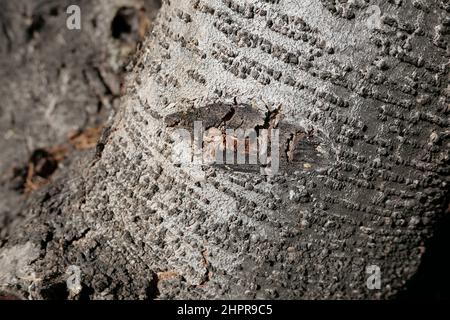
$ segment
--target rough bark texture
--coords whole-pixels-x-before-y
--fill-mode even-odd
[[[137,41],[143,38],[157,11],[157,0],[81,1],[77,2],[82,8],[82,30],[69,31],[66,27],[66,9],[73,1],[8,1],[0,1],[0,94],[2,98],[0,105],[0,213],[0,234],[8,222],[14,219],[14,215],[23,200],[23,194],[28,194],[48,180],[58,168],[58,173],[64,174],[64,168],[70,165],[73,151],[85,150],[95,144],[102,125],[116,109],[121,89],[121,78],[124,71],[123,67],[135,49]],[[36,166],[32,173],[31,165]]]
[[[67,268],[73,264],[81,268],[83,289],[78,297],[98,298],[389,298],[395,296],[417,272],[428,240],[444,216],[448,204],[449,136],[449,2],[443,0],[421,1],[370,1],[382,8],[381,30],[368,28],[368,1],[297,1],[181,0],[164,2],[155,25],[138,54],[117,113],[102,135],[95,152],[79,157],[64,174],[30,197],[25,210],[5,230],[0,255],[0,286],[28,298],[72,298],[66,288]],[[176,166],[170,159],[174,143],[170,136],[174,129],[193,125],[192,120],[203,120],[208,127],[279,128],[281,133],[281,173],[271,178],[248,168],[207,166],[191,167]],[[366,286],[366,266],[379,265],[382,272],[382,290],[370,291]]]

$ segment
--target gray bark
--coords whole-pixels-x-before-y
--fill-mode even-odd
[[[449,1],[372,1],[381,8],[381,29],[372,29],[368,24],[367,1],[296,1],[182,0],[164,2],[151,34],[146,39],[126,80],[126,90],[117,112],[100,139],[96,151],[78,157],[67,171],[30,197],[21,214],[6,230],[0,250],[0,286],[26,298],[150,299],[155,298],[393,298],[417,272],[430,237],[444,217],[448,205],[449,135],[448,120],[450,91],[448,76]],[[171,134],[176,128],[191,128],[194,120],[202,120],[210,128],[279,128],[281,144],[281,173],[273,177],[261,175],[255,168],[206,165],[199,167],[179,167],[170,160],[174,144]],[[381,267],[382,283],[381,290],[368,290],[366,268],[372,265]],[[82,292],[66,289],[67,271],[71,265],[81,269]]]

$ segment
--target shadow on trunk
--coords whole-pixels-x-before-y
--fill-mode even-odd
[[[414,300],[423,299],[432,300],[430,299],[446,300],[450,299],[450,295],[449,291],[450,285],[450,258],[448,260],[450,239],[450,216],[448,213],[436,226],[434,236],[426,245],[427,250],[424,255],[422,262],[417,273],[408,283],[405,290],[396,297],[401,300]]]

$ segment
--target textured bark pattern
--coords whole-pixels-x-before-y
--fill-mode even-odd
[[[22,204],[28,163],[36,150],[53,149],[68,143],[69,136],[82,132],[87,129],[100,127],[116,108],[121,89],[120,84],[124,64],[135,49],[139,34],[133,25],[140,21],[139,15],[147,8],[147,20],[151,20],[155,12],[154,5],[156,0],[74,1],[48,0],[20,0],[16,1],[0,0],[0,7],[0,212],[0,235],[9,221],[13,221]],[[81,8],[82,30],[69,30],[66,26],[66,8],[72,4],[78,4]],[[130,26],[129,30],[123,30],[119,36],[113,37],[113,23],[124,8],[135,15],[121,25]],[[64,166],[69,166],[72,158],[77,156],[66,156],[64,164],[60,166],[58,173],[64,174]]]
[[[366,1],[295,1],[181,0],[164,2],[155,27],[140,52],[118,115],[101,139],[92,163],[73,175],[73,180],[56,183],[31,204],[25,220],[7,238],[0,263],[9,265],[7,252],[40,250],[40,257],[30,261],[18,259],[28,273],[12,280],[0,272],[0,279],[30,297],[65,297],[65,271],[69,265],[79,265],[82,271],[83,296],[98,298],[384,298],[394,296],[415,273],[420,263],[426,241],[444,213],[448,198],[448,110],[449,1],[374,1],[382,10],[382,29],[368,29]],[[211,166],[185,168],[174,165],[170,159],[173,143],[170,137],[172,130],[193,120],[250,128],[281,128],[282,174],[268,178],[256,172]],[[382,269],[382,290],[367,290],[365,268],[376,264]]]

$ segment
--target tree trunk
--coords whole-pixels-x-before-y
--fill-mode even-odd
[[[449,1],[375,1],[376,8],[363,1],[306,0],[302,1],[177,0],[164,2],[151,35],[147,37],[126,80],[126,89],[119,110],[98,142],[96,152],[74,161],[69,171],[31,197],[22,215],[9,226],[0,251],[0,283],[4,290],[26,298],[164,299],[169,298],[391,298],[400,293],[418,270],[427,243],[448,207],[449,133],[448,122],[450,89],[448,82]],[[279,131],[279,171],[270,173],[264,165],[177,164],[172,158],[177,141],[172,134],[179,129],[193,130],[195,121],[202,121],[205,130],[248,129]],[[367,270],[371,265],[381,268],[381,288],[372,290]]]

